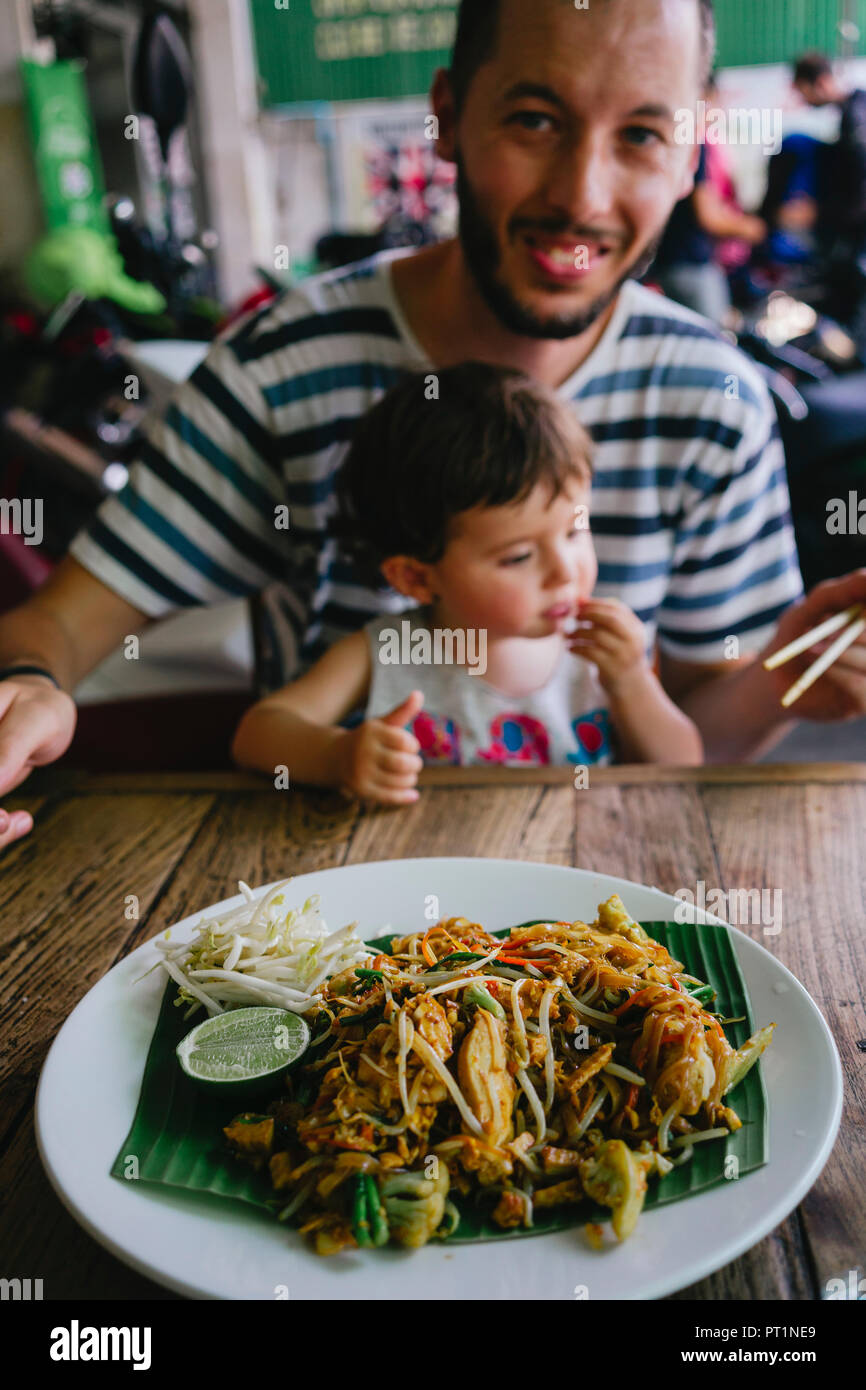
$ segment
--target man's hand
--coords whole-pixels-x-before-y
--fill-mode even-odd
[[[793,717],[825,722],[848,720],[866,715],[866,634],[862,634],[806,692],[790,707]],[[784,614],[770,643],[759,659],[763,660],[827,618],[859,602],[866,603],[866,568],[843,577],[822,582]],[[837,637],[838,633],[772,671],[763,673],[766,680],[772,684],[780,702],[783,694]]]
[[[360,726],[346,733],[337,746],[338,773],[342,790],[363,800],[386,805],[403,805],[417,801],[420,794],[416,787],[418,774],[423,766],[418,740],[403,727],[417,714],[423,703],[423,694],[414,690],[406,700],[383,717],[364,721]]]
[[[25,780],[34,767],[50,763],[65,752],[73,736],[76,720],[75,706],[71,697],[42,676],[24,675],[0,681],[0,796],[12,790]],[[25,811],[10,816],[0,808],[0,849],[20,838],[32,828],[32,817]]]
[[[706,668],[706,674],[695,664],[674,661],[662,652],[662,678],[666,691],[694,721],[702,734],[707,763],[733,763],[757,759],[769,751],[801,718],[824,722],[848,720],[866,715],[866,642],[863,635],[788,710],[781,705],[782,696],[829,643],[820,643],[771,672],[763,669],[762,661],[830,616],[866,599],[866,570],[859,570],[841,578],[825,581],[784,613],[770,642],[760,655]]]
[[[624,691],[637,679],[641,680],[651,673],[646,657],[644,628],[639,619],[624,603],[614,599],[591,599],[580,603],[577,620],[590,626],[579,628],[567,641],[573,653],[597,665],[601,684],[611,698]]]

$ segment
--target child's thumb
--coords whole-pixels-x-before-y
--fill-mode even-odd
[[[403,727],[418,713],[423,704],[424,697],[422,692],[414,689],[403,702],[382,717],[383,722],[391,726]]]

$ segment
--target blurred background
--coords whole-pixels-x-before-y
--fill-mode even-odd
[[[219,330],[287,285],[389,246],[418,246],[454,233],[454,168],[436,159],[426,96],[434,69],[448,61],[457,4],[428,0],[4,0],[0,12],[0,499],[44,498],[44,534],[32,545],[0,509],[0,612],[39,586],[103,496],[122,487],[145,419],[194,368]],[[716,0],[720,47],[706,110],[754,112],[774,138],[705,146],[696,192],[677,209],[647,282],[714,319],[757,362],[773,393],[785,445],[800,560],[807,585],[866,562],[866,0]],[[242,602],[170,618],[145,632],[138,661],[112,656],[76,692],[83,714],[69,760],[96,766],[221,766],[235,719],[256,692],[256,605]],[[866,732],[862,723],[837,729],[800,728],[772,757],[864,757]],[[828,503],[846,504],[846,524],[828,531]]]

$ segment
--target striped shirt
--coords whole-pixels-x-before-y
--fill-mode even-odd
[[[305,281],[227,331],[161,417],[153,419],[125,490],[106,500],[70,547],[76,560],[133,605],[154,618],[186,605],[214,603],[262,591],[274,657],[267,688],[302,672],[334,642],[381,613],[397,613],[415,605],[399,593],[366,587],[327,528],[335,509],[334,482],[357,421],[407,370],[435,372],[402,313],[391,282],[392,250],[354,266]],[[596,442],[590,521],[599,562],[598,596],[620,598],[645,624],[647,642],[682,660],[705,664],[761,650],[782,612],[802,591],[790,514],[783,453],[768,392],[755,366],[705,320],[631,280],[624,285],[603,335],[588,358],[557,392],[572,403]]]

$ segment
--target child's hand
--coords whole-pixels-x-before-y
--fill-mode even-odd
[[[423,704],[423,693],[414,690],[406,700],[389,713],[379,718],[367,720],[340,740],[337,751],[340,787],[352,795],[381,804],[400,805],[417,801],[420,794],[416,788],[417,777],[424,764],[420,756],[418,740],[403,727],[418,713]]]
[[[629,685],[642,681],[650,671],[646,656],[644,628],[639,619],[624,603],[614,599],[591,599],[580,603],[578,621],[592,624],[587,628],[579,628],[569,639],[570,649],[576,654],[596,664],[604,690],[611,696],[624,694]]]

